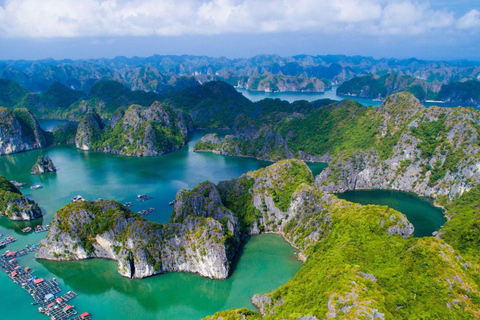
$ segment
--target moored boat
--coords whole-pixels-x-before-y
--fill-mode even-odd
[[[14,186],[20,188],[26,185],[26,183],[17,182],[16,180],[11,180],[13,181],[10,181]]]
[[[72,198],[72,202],[86,201],[85,200],[81,195],[80,195],[78,195]]]

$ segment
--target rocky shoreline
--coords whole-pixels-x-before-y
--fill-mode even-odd
[[[327,209],[337,204],[359,206],[339,199],[315,188],[311,172],[304,162],[296,160],[280,161],[268,167],[216,185],[206,181],[190,191],[182,190],[178,192],[170,224],[162,225],[148,222],[122,205],[113,201],[79,202],[66,205],[56,213],[46,239],[42,240],[36,258],[62,261],[95,258],[104,258],[118,261],[118,270],[121,275],[133,278],[142,278],[166,272],[188,272],[215,279],[226,279],[229,275],[231,262],[246,236],[262,233],[275,233],[280,235],[293,246],[299,249],[298,258],[304,261],[308,255],[307,250],[310,246],[321,239],[321,233],[329,231],[331,217]],[[413,227],[402,214],[395,212],[382,225],[388,234],[399,234],[408,238],[413,232]],[[307,232],[306,224],[315,224],[318,231]],[[280,202],[280,197],[292,200]]]

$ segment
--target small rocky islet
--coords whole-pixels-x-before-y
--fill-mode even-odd
[[[33,175],[46,174],[44,173],[54,172],[57,170],[51,159],[47,156],[40,156],[34,165],[31,170],[31,174]]]
[[[34,201],[29,199],[25,197],[17,187],[11,182],[2,176],[0,176],[0,215],[6,216],[11,220],[21,221],[24,220],[34,220],[38,218],[42,217],[42,212],[40,208]]]

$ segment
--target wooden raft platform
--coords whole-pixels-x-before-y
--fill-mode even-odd
[[[76,317],[78,313],[73,305],[68,304],[69,301],[78,296],[76,292],[70,291],[59,297],[56,295],[62,291],[55,279],[47,280],[35,277],[29,267],[22,267],[18,262],[17,258],[25,255],[31,252],[38,250],[38,245],[28,245],[25,249],[15,252],[10,252],[0,255],[0,268],[11,278],[14,283],[21,285],[23,289],[31,295],[34,301],[32,305],[38,305],[39,312],[43,313],[48,316],[53,320],[65,320],[75,316],[72,320],[87,320],[91,319],[91,315],[86,312]]]

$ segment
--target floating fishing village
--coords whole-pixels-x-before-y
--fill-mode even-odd
[[[39,245],[35,244],[31,244],[19,251],[7,251],[0,256],[0,268],[11,278],[14,283],[19,285],[30,294],[33,299],[32,306],[38,306],[38,312],[47,316],[52,320],[87,320],[91,319],[91,314],[87,312],[79,314],[73,305],[68,302],[78,296],[76,292],[70,291],[62,295],[60,294],[62,290],[55,279],[48,280],[34,276],[30,267],[24,267],[19,264],[18,258],[26,255],[39,249]],[[32,229],[32,227],[26,227],[20,230],[24,233],[29,233],[33,231],[37,233],[49,231],[50,225],[46,225],[38,225]],[[0,249],[4,249],[10,244],[16,242],[18,238],[12,237],[7,237],[2,239],[4,235],[0,234]],[[146,195],[137,195],[136,200],[141,203],[154,198]],[[140,215],[147,215],[156,210],[154,208],[150,208],[138,211]],[[80,194],[72,198],[72,202],[87,201]],[[25,186],[25,183],[20,183],[16,181],[10,181],[16,186],[20,188]],[[125,206],[129,207],[134,204],[128,201]],[[37,189],[42,186],[32,186],[32,190]]]
[[[48,316],[52,320],[64,320],[68,319],[75,320],[87,320],[91,319],[90,313],[84,312],[79,315],[74,306],[68,302],[77,296],[76,292],[70,291],[60,296],[59,294],[62,290],[54,278],[51,280],[46,280],[42,278],[38,278],[32,274],[32,270],[28,267],[24,267],[19,264],[17,258],[24,256],[39,249],[37,244],[26,245],[25,249],[18,251],[8,251],[0,256],[0,268],[11,278],[13,282],[19,285],[30,294],[34,301],[31,305],[38,305],[38,311]]]

